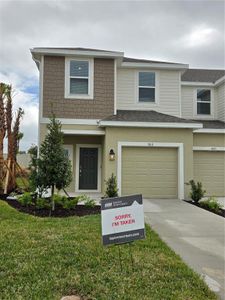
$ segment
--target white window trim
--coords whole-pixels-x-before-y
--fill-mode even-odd
[[[96,192],[101,192],[101,173],[102,155],[102,146],[99,144],[77,144],[76,147],[76,160],[75,185],[75,192],[79,193]],[[79,177],[80,153],[80,148],[97,148],[98,150],[98,172],[97,185],[97,189],[93,190],[83,190],[79,189]]]
[[[138,70],[136,73],[136,79],[135,77],[136,85],[136,102],[138,105],[145,106],[155,106],[159,104],[159,99],[158,90],[159,84],[158,80],[159,76],[158,72],[154,70],[148,70],[144,69],[146,70]],[[155,88],[155,101],[153,102],[143,102],[139,101],[139,89],[140,87],[147,88]],[[139,86],[139,73],[142,72],[148,73],[151,72],[151,73],[155,73],[155,86]]]
[[[209,87],[200,86],[194,89],[194,98],[193,105],[194,117],[200,119],[213,119],[214,115],[214,91],[213,89]],[[209,102],[205,101],[201,101],[201,103],[210,103],[210,113],[209,115],[205,114],[197,114],[197,106],[198,102],[197,97],[197,90],[199,89],[203,89],[210,90],[211,101]]]
[[[84,58],[78,58],[66,57],[65,60],[65,95],[64,95],[66,99],[80,99],[93,100],[94,95],[93,91],[94,81],[94,60],[89,58],[90,59]],[[89,79],[88,80],[88,93],[87,95],[81,94],[70,94],[70,78],[77,78],[79,77],[70,76],[70,61],[73,61],[71,60],[78,61],[88,61],[89,65],[89,76],[85,78]],[[86,77],[81,77],[84,78]]]
[[[69,144],[63,144],[63,148],[66,150],[68,150],[69,156],[69,158],[71,162],[72,169],[73,171],[73,145]]]
[[[118,152],[117,169],[117,173],[118,191],[119,195],[121,195],[122,175],[122,147],[146,147],[153,148],[151,147],[171,148],[177,148],[178,150],[178,198],[182,200],[183,198],[184,200],[184,148],[183,143],[172,143],[152,142],[134,142],[120,141],[122,142],[118,142]]]

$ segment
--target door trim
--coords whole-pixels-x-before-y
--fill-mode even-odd
[[[118,190],[119,195],[121,195],[122,175],[122,147],[146,147],[153,148],[151,147],[172,148],[177,148],[178,150],[178,198],[182,200],[183,198],[184,200],[184,148],[183,143],[172,143],[152,142],[135,142],[121,141],[119,142],[118,143],[118,153],[117,170],[117,174],[118,186],[119,192]]]
[[[75,182],[75,192],[81,193],[96,192],[101,192],[101,170],[102,152],[102,146],[99,144],[76,144],[76,163]],[[98,171],[97,182],[97,189],[93,190],[83,190],[79,189],[79,174],[80,156],[80,148],[97,148],[98,150],[98,166],[97,173]]]

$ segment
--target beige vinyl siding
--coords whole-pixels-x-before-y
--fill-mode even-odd
[[[138,71],[140,71],[136,69],[120,68],[117,71],[117,109],[126,110],[149,110],[153,109],[160,112],[176,116],[180,116],[180,72],[176,71],[156,70],[156,103],[138,103]]]
[[[195,151],[193,156],[194,166],[194,180],[202,182],[203,187],[206,191],[206,196],[225,196],[225,152],[221,152],[199,151]]]
[[[178,188],[177,149],[169,148],[151,148],[125,147],[122,151],[122,195],[126,195],[140,193],[145,197],[152,198],[177,198],[178,194]]]
[[[225,83],[222,84],[216,88],[216,94],[217,110],[217,118],[220,120],[225,122]]]
[[[182,117],[185,118],[190,119],[188,118],[193,118],[194,114],[193,110],[194,98],[194,91],[193,87],[187,86],[182,86],[181,89],[181,105]]]
[[[194,133],[193,136],[193,146],[210,147],[225,147],[225,134],[216,134],[198,133]]]
[[[213,87],[209,87],[199,86],[200,87],[192,86],[187,86],[181,85],[181,116],[182,118],[191,119],[200,119],[198,120],[205,119],[212,119],[217,117],[216,94],[216,93]],[[198,88],[209,89],[211,89],[211,109],[212,115],[203,115],[199,116],[196,114],[197,106],[196,92]]]

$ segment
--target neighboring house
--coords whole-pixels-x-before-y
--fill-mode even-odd
[[[191,69],[185,64],[126,58],[122,52],[107,51],[79,48],[32,48],[31,52],[40,72],[39,144],[44,139],[46,132],[46,126],[53,110],[57,118],[61,121],[64,134],[65,148],[72,162],[73,172],[73,181],[68,191],[75,193],[104,193],[105,187],[105,180],[113,173],[117,175],[119,193],[123,195],[141,193],[144,197],[155,198],[188,198],[190,187],[184,184],[191,179],[201,181],[208,195],[225,196],[225,174],[225,70],[203,70]]]

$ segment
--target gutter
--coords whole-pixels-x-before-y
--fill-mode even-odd
[[[102,120],[104,121],[99,121],[99,127],[129,127],[148,128],[182,128],[199,129],[203,128],[203,124],[199,123],[188,123],[168,122],[139,122],[119,121],[106,121]]]

